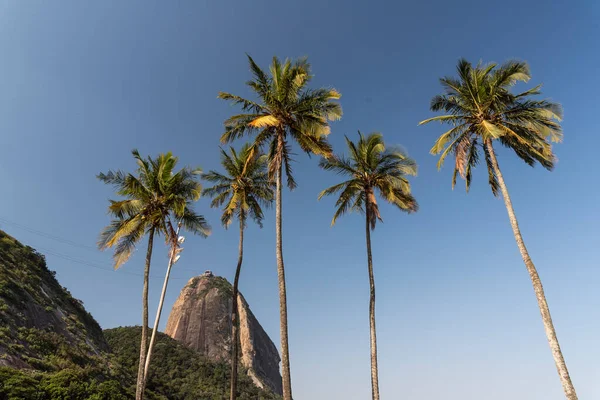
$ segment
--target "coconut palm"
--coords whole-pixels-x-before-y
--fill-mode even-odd
[[[457,173],[465,179],[467,192],[470,187],[473,167],[478,164],[482,151],[488,174],[488,181],[495,196],[502,194],[516,242],[532,282],[548,340],[567,400],[575,400],[577,396],[561,351],[540,278],[524,243],[504,179],[500,169],[493,144],[497,143],[511,150],[528,165],[533,166],[536,162],[551,171],[556,160],[550,142],[561,142],[562,130],[560,123],[562,116],[561,105],[545,100],[539,100],[532,97],[540,94],[541,84],[521,93],[513,94],[510,88],[518,81],[527,82],[530,78],[529,68],[526,62],[510,61],[500,66],[493,64],[474,66],[462,58],[457,65],[458,78],[448,77],[440,79],[445,92],[433,98],[430,107],[433,112],[443,111],[448,114],[423,120],[420,125],[435,121],[451,124],[451,128],[438,138],[431,150],[432,155],[441,153],[438,163],[438,169],[442,166],[445,158],[452,153],[455,159],[452,187],[456,184]]]
[[[230,142],[245,135],[254,135],[254,142],[251,148],[256,151],[266,145],[267,149],[269,177],[276,181],[276,252],[279,286],[280,308],[280,324],[283,394],[284,400],[291,400],[292,396],[289,355],[285,271],[282,250],[281,204],[282,198],[282,172],[285,167],[288,188],[293,189],[297,186],[291,170],[291,144],[296,141],[304,152],[325,156],[331,156],[331,148],[325,137],[330,133],[328,121],[340,119],[342,114],[341,106],[336,101],[341,95],[335,90],[328,88],[308,89],[311,76],[310,66],[305,57],[294,62],[287,60],[282,62],[274,56],[270,69],[270,74],[265,73],[248,55],[250,67],[254,78],[246,83],[257,97],[256,101],[247,99],[228,93],[219,92],[219,97],[241,106],[243,113],[231,117],[225,121],[225,132],[220,139],[224,143]]]
[[[214,186],[204,189],[203,194],[212,197],[211,207],[218,208],[223,207],[221,222],[226,229],[236,216],[239,223],[239,247],[238,258],[233,287],[231,315],[232,315],[232,334],[230,400],[235,400],[237,396],[238,350],[240,340],[239,335],[239,326],[238,303],[239,281],[243,259],[244,237],[244,230],[249,216],[262,228],[263,212],[261,206],[270,206],[273,199],[272,181],[268,178],[266,157],[252,150],[251,146],[246,144],[237,152],[231,147],[229,154],[221,148],[221,163],[227,174],[222,174],[212,170],[202,175],[203,179],[215,184]]]
[[[382,135],[378,133],[371,133],[365,138],[359,131],[359,139],[357,144],[346,138],[349,153],[349,157],[337,156],[321,160],[320,165],[323,169],[347,176],[349,179],[322,191],[319,195],[319,200],[324,196],[340,193],[336,205],[336,209],[331,223],[332,227],[339,217],[350,211],[357,211],[365,214],[367,256],[370,291],[369,311],[370,331],[371,369],[372,399],[379,400],[376,329],[375,318],[375,286],[371,248],[371,231],[375,228],[377,220],[382,221],[377,201],[376,191],[381,198],[405,212],[415,212],[418,208],[417,202],[411,194],[410,184],[405,176],[410,175],[416,175],[417,167],[415,162],[398,149],[386,149]]]
[[[136,400],[142,400],[145,386],[144,370],[147,351],[148,321],[148,289],[150,266],[155,235],[164,235],[167,244],[173,247],[178,240],[171,220],[179,220],[185,229],[196,234],[207,236],[210,232],[210,228],[204,217],[195,213],[190,205],[201,196],[201,186],[196,178],[202,172],[198,169],[193,170],[186,167],[175,173],[174,168],[179,160],[170,153],[161,154],[156,158],[142,158],[136,149],[131,152],[138,165],[136,175],[118,170],[98,174],[98,179],[115,187],[117,195],[125,198],[121,201],[110,200],[109,213],[115,219],[101,232],[98,244],[100,249],[114,248],[114,266],[116,270],[128,260],[141,239],[148,234],[142,298],[142,332],[138,373],[136,388]]]

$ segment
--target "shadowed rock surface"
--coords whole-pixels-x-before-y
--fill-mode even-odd
[[[165,333],[214,361],[229,361],[232,341],[231,334],[231,306],[232,286],[226,279],[214,276],[208,272],[200,276],[191,279],[182,290],[169,316]],[[279,369],[280,357],[276,347],[253,314],[241,293],[238,299],[238,311],[240,318],[240,361],[257,386],[269,388],[278,394],[282,394],[282,384]]]

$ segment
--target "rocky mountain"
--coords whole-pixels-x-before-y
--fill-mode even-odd
[[[4,232],[0,230],[0,366],[7,366],[48,370],[59,369],[65,366],[58,363],[55,354],[60,354],[63,360],[67,360],[75,365],[84,365],[93,357],[109,350],[103,335],[100,326],[84,308],[82,302],[72,297],[68,290],[60,285],[55,277],[55,273],[47,268],[44,256],[28,246],[22,244]]]
[[[215,361],[229,361],[232,341],[231,334],[231,308],[232,286],[225,278],[217,277],[208,271],[204,274],[191,279],[182,290],[169,316],[165,333],[178,341],[199,352],[209,359]],[[279,394],[283,391],[279,368],[280,358],[277,349],[252,312],[243,296],[239,293],[238,302],[238,313],[240,317],[240,362],[257,386],[270,389]]]
[[[79,300],[72,297],[68,290],[58,283],[52,271],[48,269],[44,256],[28,246],[22,244],[4,232],[0,230],[0,399],[17,400],[134,400],[141,331],[140,327],[117,328],[103,331]],[[211,361],[198,352],[191,349],[163,334],[158,334],[149,375],[148,389],[145,398],[149,400],[213,400],[229,398],[229,365],[225,362]],[[243,400],[273,400],[281,398],[273,392],[257,387],[249,376],[244,375],[242,368],[238,389],[238,399]]]

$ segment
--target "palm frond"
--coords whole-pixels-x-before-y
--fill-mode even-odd
[[[210,235],[212,231],[210,225],[207,221],[203,215],[197,214],[194,210],[189,207],[186,207],[183,215],[177,216],[180,220],[184,228],[188,231],[194,234],[206,237]]]
[[[443,94],[435,96],[431,102],[432,112],[445,111],[449,114],[432,117],[421,122],[421,125],[434,121],[451,124],[451,128],[439,137],[430,151],[434,154],[442,153],[438,162],[439,169],[449,152],[454,152],[456,159],[452,180],[453,188],[458,173],[466,180],[467,191],[470,186],[472,177],[472,167],[476,164],[477,156],[476,144],[483,143],[488,140],[497,141],[504,146],[512,149],[519,158],[529,165],[541,164],[545,169],[552,169],[556,160],[549,142],[561,142],[563,134],[560,122],[562,118],[562,108],[559,104],[544,100],[536,100],[531,97],[541,94],[540,85],[516,94],[511,93],[511,87],[519,81],[528,82],[531,76],[528,64],[521,61],[509,61],[501,65],[491,64],[484,66],[481,62],[475,66],[462,58],[457,65],[457,78],[447,77],[441,79]],[[485,154],[488,171],[488,181],[494,195],[498,194],[498,181],[490,166],[489,154]]]
[[[229,93],[220,93],[219,97],[240,106],[245,113],[228,118],[225,122],[225,132],[221,137],[221,143],[227,143],[246,135],[256,135],[252,148],[259,150],[265,147],[269,162],[269,173],[271,180],[281,168],[285,169],[288,187],[292,189],[297,186],[292,173],[292,153],[286,139],[290,134],[305,152],[327,157],[331,155],[331,147],[324,137],[330,132],[329,121],[341,119],[342,109],[337,101],[341,96],[339,92],[331,88],[323,88],[311,89],[307,87],[312,77],[310,65],[305,57],[294,61],[287,59],[283,61],[274,56],[267,72],[263,71],[248,54],[248,60],[253,77],[247,84],[257,96],[255,102]]]
[[[377,189],[382,198],[406,212],[415,212],[418,208],[418,204],[410,192],[411,188],[405,176],[417,174],[417,163],[398,148],[386,148],[383,137],[380,133],[372,133],[365,137],[359,132],[359,138],[356,143],[345,137],[350,157],[335,155],[329,158],[323,158],[318,165],[325,170],[331,171],[350,177],[350,179],[330,187],[322,191],[318,198],[339,193],[332,224],[336,222],[338,218],[349,211],[366,212],[370,228],[374,229],[377,220],[382,220],[373,189]]]
[[[165,239],[171,240],[174,231],[171,222],[171,217],[183,218],[184,226],[195,233],[206,234],[210,232],[204,218],[195,214],[191,208],[192,203],[200,198],[202,187],[198,179],[202,170],[185,167],[175,173],[178,158],[169,152],[161,154],[154,158],[150,157],[143,158],[137,150],[133,150],[132,154],[138,166],[136,175],[119,171],[98,175],[103,182],[115,185],[117,194],[124,197],[123,200],[110,200],[109,213],[116,218],[100,234],[98,245],[100,249],[114,248],[115,267],[119,267],[128,260],[136,245],[146,232],[152,231],[158,234],[165,234]]]
[[[487,146],[483,146],[484,153],[486,165],[488,173],[488,182],[491,188],[493,195],[497,197],[499,193],[499,189],[500,189],[495,172],[492,165],[491,157],[486,147]]]
[[[221,148],[221,162],[227,175],[212,171],[202,176],[204,179],[217,184],[204,190],[202,194],[212,197],[211,207],[216,208],[223,207],[221,218],[222,225],[227,228],[237,214],[244,227],[246,217],[250,216],[260,225],[263,218],[262,206],[268,207],[273,200],[274,194],[271,181],[268,176],[267,169],[267,159],[255,145],[245,144],[238,152],[231,146],[228,153]]]
[[[138,199],[129,199],[125,200],[117,201],[113,200],[109,200],[110,204],[109,209],[109,213],[119,219],[126,219],[131,218],[142,210],[144,205],[142,201]]]

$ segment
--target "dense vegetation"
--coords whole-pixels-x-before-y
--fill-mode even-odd
[[[28,366],[43,371],[54,371],[76,366],[84,366],[90,363],[95,354],[107,349],[100,326],[84,308],[80,301],[72,297],[68,290],[60,285],[55,277],[55,273],[47,268],[44,256],[28,246],[22,244],[4,232],[0,230],[0,365]]]
[[[141,328],[116,328],[103,332],[98,324],[77,299],[61,286],[46,265],[44,256],[0,230],[0,363],[0,399],[21,400],[121,400],[134,398]],[[156,363],[150,374],[146,396],[148,400],[194,399],[219,400],[226,398],[229,392],[229,365],[207,361],[197,353],[163,334],[158,334],[155,351]],[[277,397],[256,387],[247,375],[242,374],[238,387],[239,399],[277,399]],[[225,284],[218,279],[219,286]]]
[[[0,399],[21,400],[127,400],[134,398],[141,331],[141,327],[107,329],[104,333],[111,347],[112,354],[106,354],[90,359],[91,363],[85,366],[72,365],[60,371],[50,371],[23,370],[0,366]],[[157,336],[154,368],[150,370],[145,396],[149,400],[182,400],[186,399],[219,400],[227,398],[229,394],[230,366],[225,363],[217,363],[206,360],[201,355],[160,332]],[[257,388],[246,374],[242,372],[238,379],[238,387],[237,398],[248,400],[275,400],[280,398],[269,392]]]
[[[169,400],[198,399],[214,400],[228,398],[229,390],[230,366],[226,363],[209,362],[196,352],[190,349],[164,334],[158,332],[155,348],[155,355],[153,366],[149,372],[146,396],[151,399],[150,392],[154,392],[157,399],[168,398]],[[141,327],[127,327],[106,330],[105,335],[120,365],[129,370],[132,376],[136,373],[139,354]],[[245,373],[241,373],[238,379],[238,399],[266,400],[279,398],[271,393],[261,390],[254,385]]]
[[[192,204],[200,198],[202,188],[197,179],[202,170],[185,167],[175,172],[178,159],[170,153],[162,154],[155,158],[142,158],[136,149],[131,152],[139,167],[134,175],[118,170],[98,174],[98,179],[115,187],[119,200],[110,200],[108,210],[113,219],[100,235],[98,245],[101,250],[114,248],[115,269],[127,261],[141,240],[148,232],[148,242],[146,254],[142,308],[142,336],[136,386],[136,400],[143,400],[145,387],[147,380],[145,375],[150,363],[155,337],[148,342],[148,295],[149,275],[155,235],[163,235],[170,248],[170,256],[169,271],[175,260],[176,254],[181,251],[179,247],[179,231],[181,227],[189,232],[206,237],[210,234],[210,227],[203,216],[194,212]],[[167,273],[162,293],[159,311],[156,316],[154,327],[158,325],[168,281]]]

